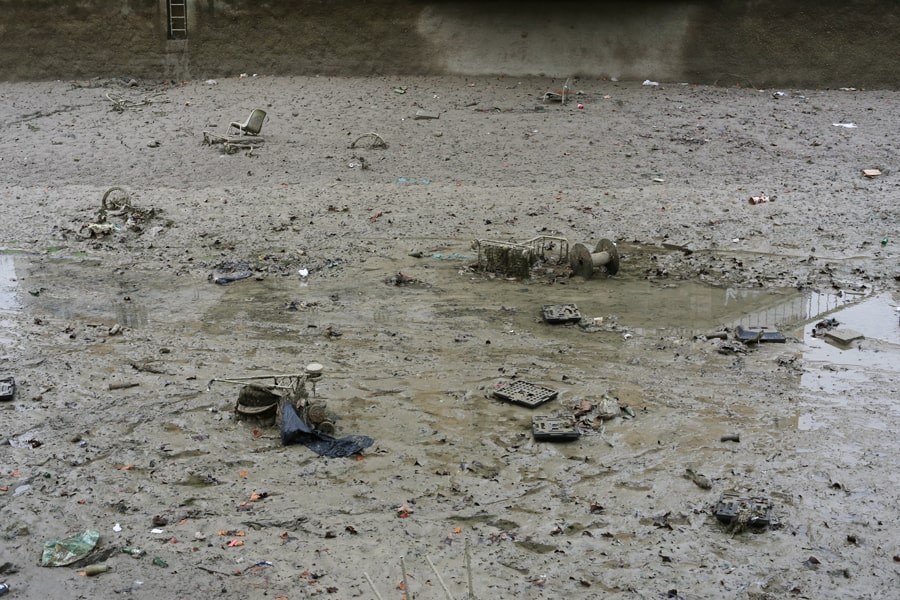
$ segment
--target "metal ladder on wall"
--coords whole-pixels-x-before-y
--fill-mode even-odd
[[[168,0],[169,24],[169,39],[187,39],[187,12],[185,0]]]

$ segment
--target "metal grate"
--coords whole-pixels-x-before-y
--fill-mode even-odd
[[[496,390],[493,394],[496,398],[529,407],[535,407],[556,398],[558,394],[557,391],[539,386],[534,384],[522,381],[515,381]]]

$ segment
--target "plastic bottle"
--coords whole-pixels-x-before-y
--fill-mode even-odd
[[[8,584],[2,583],[4,584],[0,584],[0,596],[7,594],[10,590],[10,589]]]

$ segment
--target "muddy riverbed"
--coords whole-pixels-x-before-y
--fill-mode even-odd
[[[0,377],[15,377],[16,395],[0,404],[0,575],[14,597],[311,598],[403,598],[403,559],[410,598],[451,598],[480,598],[888,598],[899,581],[897,441],[900,386],[897,137],[900,93],[856,90],[763,90],[592,80],[574,81],[566,104],[543,99],[565,82],[500,78],[272,78],[250,74],[212,82],[94,81],[1,84]],[[338,436],[368,435],[375,443],[351,458],[324,458],[302,445],[282,446],[277,427],[238,419],[233,411],[240,387],[214,379],[299,373],[313,361],[324,366],[313,395],[326,404]],[[540,237],[561,238],[528,279],[479,269],[479,247]],[[615,241],[620,265],[615,276],[574,277],[559,248]],[[727,490],[772,502],[770,527],[728,528],[713,513]],[[203,141],[205,131],[221,134],[256,107],[267,111],[260,147],[228,153]],[[90,529],[101,533],[95,553],[71,567],[41,567],[43,543]],[[533,439],[533,415],[568,416],[585,405],[580,438],[562,444]],[[494,392],[517,380],[558,392],[555,398],[533,409],[496,398]],[[577,304],[578,323],[548,324],[541,316],[546,304]],[[737,326],[782,333],[785,343],[735,343]],[[835,318],[849,344],[811,334],[816,322]],[[602,421],[595,407],[611,397],[628,410]],[[252,276],[217,286],[215,276],[247,272]],[[79,574],[96,562],[111,568],[96,577]],[[727,328],[729,339],[706,336]]]

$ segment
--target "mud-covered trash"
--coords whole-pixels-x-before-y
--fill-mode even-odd
[[[849,346],[852,342],[864,339],[865,336],[861,333],[854,330],[838,328],[838,329],[829,330],[825,332],[824,337],[828,341],[843,347]]]
[[[826,318],[826,319],[819,321],[814,327],[811,333],[813,337],[823,337],[826,332],[840,325],[840,323],[834,318]]]
[[[427,284],[421,280],[410,276],[402,272],[399,272],[386,278],[384,282],[388,285],[399,287],[427,287]]]
[[[722,493],[714,508],[714,514],[721,523],[728,525],[730,530],[735,533],[748,529],[762,529],[774,525],[773,510],[773,503],[767,498],[759,496],[747,497],[742,497],[736,492],[731,490]]]
[[[82,237],[89,238],[109,235],[120,230],[117,226],[111,223],[93,223],[84,225],[79,233]]]
[[[16,387],[15,379],[12,377],[6,377],[4,378],[0,378],[0,401],[9,401],[14,398]]]
[[[265,419],[274,418],[277,410],[277,405],[282,396],[271,387],[258,384],[250,384],[241,388],[235,407],[235,412],[239,417],[248,418]]]
[[[757,196],[752,196],[749,198],[749,202],[751,205],[755,205],[764,203],[768,203],[770,200],[769,195],[761,194]]]
[[[224,285],[236,281],[252,277],[253,273],[249,266],[245,263],[239,262],[228,261],[219,264],[214,267],[214,271],[208,276],[208,280],[219,285]]]
[[[76,562],[84,558],[92,552],[100,537],[100,532],[88,529],[68,538],[57,540],[45,541],[42,556],[41,565],[49,567],[65,566]]]
[[[724,355],[733,354],[747,354],[748,350],[745,344],[739,342],[725,341],[717,347],[717,352]]]
[[[95,565],[90,565],[84,569],[84,574],[90,577],[99,575],[107,572],[111,569],[109,565],[105,564],[93,564]]]
[[[558,324],[577,323],[581,321],[582,316],[576,304],[558,304],[554,305],[546,304],[542,306],[542,314],[544,321],[550,324]]]
[[[708,477],[696,471],[692,468],[689,467],[685,469],[684,477],[692,481],[696,485],[702,489],[711,489],[712,485]]]
[[[346,457],[360,452],[374,443],[374,439],[366,436],[356,435],[347,436],[342,438],[335,438],[311,427],[308,423],[301,418],[292,404],[284,403],[282,408],[281,423],[281,439],[283,445],[301,444],[312,450],[318,454],[329,458]]]
[[[580,438],[580,433],[576,426],[576,419],[572,415],[560,417],[545,415],[537,415],[532,418],[532,428],[534,439],[538,441],[570,441]]]
[[[786,343],[786,337],[778,331],[774,330],[770,330],[765,327],[757,328],[745,328],[739,324],[736,330],[736,339],[741,342],[746,343]]]
[[[603,420],[609,420],[619,416],[621,413],[621,409],[617,398],[605,393],[596,406],[597,413],[597,417]]]

